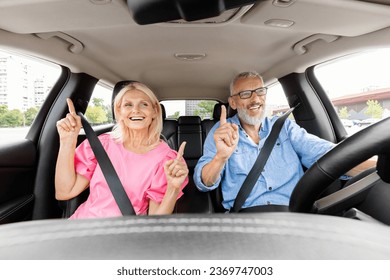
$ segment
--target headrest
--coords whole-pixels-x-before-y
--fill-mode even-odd
[[[161,111],[162,115],[162,119],[165,120],[166,118],[166,111],[164,105],[160,103]]]
[[[134,80],[127,80],[123,81],[120,81],[115,84],[113,91],[112,100],[114,100],[116,96],[122,88],[129,84],[133,82],[137,82]]]
[[[228,105],[226,105],[227,107],[227,118],[233,117],[237,112],[237,110],[233,109]]]
[[[212,118],[214,119],[212,120],[218,120],[220,119],[221,111],[221,105],[223,104],[219,103],[216,103],[214,106]]]
[[[114,110],[114,100],[117,95],[121,89],[132,82],[137,82],[134,80],[123,80],[125,81],[120,81],[115,84],[112,95],[112,99],[111,106],[113,119],[115,119]]]
[[[237,112],[236,110],[232,109],[229,105],[229,103],[218,103],[214,105],[213,114],[213,118],[214,120],[218,120],[220,119],[221,111],[221,106],[224,105],[227,110],[227,118],[233,117]]]
[[[180,116],[178,119],[178,125],[201,125],[201,118],[198,116]]]

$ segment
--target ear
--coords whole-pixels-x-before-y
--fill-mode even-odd
[[[155,103],[153,107],[154,109],[154,114],[153,119],[156,119],[158,114],[162,113],[161,112],[160,113],[158,107],[159,109],[159,107],[157,103]]]
[[[229,106],[234,110],[238,109],[237,108],[235,100],[231,97],[229,97],[228,100]]]

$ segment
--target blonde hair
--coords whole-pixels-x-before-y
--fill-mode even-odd
[[[131,82],[122,88],[118,93],[113,102],[113,106],[115,119],[119,116],[119,112],[123,97],[126,93],[133,90],[137,90],[141,91],[147,95],[151,101],[153,106],[156,111],[156,118],[153,119],[149,127],[149,136],[147,142],[150,146],[151,145],[159,143],[160,136],[162,131],[162,110],[159,101],[156,96],[150,88],[143,84],[138,82]],[[123,143],[125,135],[130,135],[126,131],[122,131],[126,128],[120,126],[118,122],[114,127],[111,133],[112,136],[115,140]]]

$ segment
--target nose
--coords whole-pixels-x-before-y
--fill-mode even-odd
[[[140,110],[139,109],[139,105],[135,104],[131,107],[130,112],[134,113],[138,113]]]
[[[254,92],[252,92],[252,94],[251,99],[250,97],[251,102],[256,102],[260,101],[264,102],[264,100],[265,96],[260,96],[258,95]]]

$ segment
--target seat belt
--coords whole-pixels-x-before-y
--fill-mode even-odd
[[[299,104],[296,106],[291,108],[282,116],[277,119],[273,126],[269,136],[266,140],[263,147],[256,160],[248,175],[244,181],[238,193],[233,206],[229,211],[231,213],[236,213],[240,211],[247,198],[252,190],[264,167],[274,146],[279,134],[282,127],[286,119],[290,114]]]
[[[118,206],[123,216],[132,215],[136,215],[136,214],[129,198],[126,193],[122,184],[108,156],[96,134],[84,116],[80,111],[78,114],[81,118],[81,120],[83,127],[92,149],[99,164],[105,178],[109,187]]]

